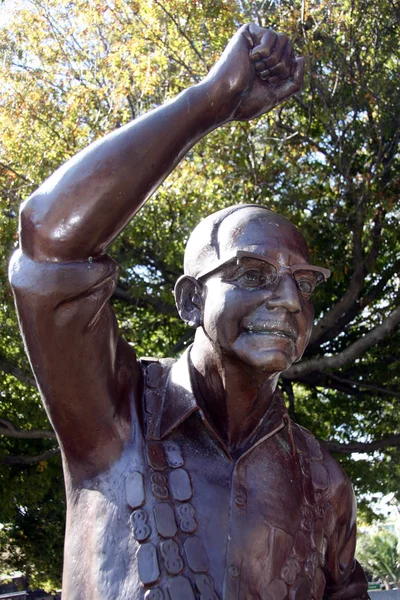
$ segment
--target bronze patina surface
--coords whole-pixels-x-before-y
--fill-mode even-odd
[[[21,207],[20,247],[9,266],[22,332],[41,394],[62,449],[68,505],[63,590],[65,600],[323,600],[368,599],[366,579],[355,558],[355,501],[350,483],[343,471],[310,433],[291,421],[276,385],[280,373],[302,357],[313,323],[312,290],[330,274],[325,268],[312,265],[305,240],[291,222],[261,206],[238,205],[209,216],[193,232],[186,249],[184,272],[174,290],[180,316],[196,329],[194,345],[178,360],[138,360],[132,347],[120,337],[109,301],[117,281],[117,266],[104,250],[195,143],[212,130],[232,120],[251,119],[269,111],[302,88],[303,60],[295,57],[287,36],[247,24],[234,35],[220,60],[205,79],[170,102],[87,147],[53,174]]]

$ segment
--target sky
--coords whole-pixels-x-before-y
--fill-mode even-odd
[[[6,0],[1,4],[0,2],[0,26],[6,24],[12,14],[13,11],[17,9],[24,4],[24,0]]]

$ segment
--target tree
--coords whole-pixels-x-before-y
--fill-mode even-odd
[[[400,580],[400,556],[398,544],[399,543],[396,535],[384,529],[374,533],[363,533],[359,538],[357,548],[357,554],[359,559],[362,563],[375,578],[383,580],[386,589],[391,589],[389,584],[393,584],[398,587]]]
[[[398,228],[400,177],[399,14],[391,0],[336,0],[327,4],[310,0],[251,1],[205,0],[99,0],[92,4],[78,0],[30,0],[0,32],[1,69],[0,80],[1,300],[0,375],[1,379],[0,472],[3,502],[0,519],[6,525],[0,544],[9,553],[6,562],[13,568],[18,560],[8,549],[18,546],[18,555],[40,579],[50,563],[60,573],[60,532],[49,532],[59,543],[43,561],[41,536],[32,535],[32,522],[52,523],[60,514],[61,477],[56,439],[43,412],[22,345],[6,275],[8,257],[15,246],[18,205],[61,163],[98,137],[163,102],[204,76],[240,22],[252,21],[287,32],[306,61],[307,74],[303,93],[256,123],[232,123],[200,142],[109,250],[121,266],[120,282],[112,299],[124,337],[135,344],[139,355],[174,356],[189,344],[193,334],[176,317],[171,290],[181,271],[184,244],[192,228],[206,214],[235,202],[262,203],[294,220],[307,237],[315,262],[332,268],[333,275],[326,285],[318,289],[315,301],[315,328],[304,359],[285,373],[280,381],[292,415],[334,450],[352,479],[364,510],[368,508],[364,494],[398,491],[400,475],[399,387],[399,279],[400,249]],[[352,460],[354,452],[364,452],[364,460]],[[48,511],[51,498],[56,507],[52,517]]]

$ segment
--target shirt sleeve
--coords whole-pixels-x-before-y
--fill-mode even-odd
[[[329,502],[330,514],[334,516],[329,537],[326,556],[325,571],[326,584],[324,600],[369,600],[368,591],[368,586],[365,574],[361,566],[354,558],[356,543],[356,502],[354,493],[349,479],[336,462],[329,456],[329,470],[331,481],[331,486]]]
[[[116,263],[107,256],[86,262],[74,263],[36,262],[17,250],[10,263],[10,280],[13,288],[19,321],[26,349],[48,414],[57,434],[64,454],[72,460],[90,462],[100,461],[100,453],[113,458],[121,446],[123,434],[129,420],[129,395],[132,390],[131,381],[138,372],[136,357],[131,347],[120,338],[115,317],[109,302],[116,285],[118,271]]]

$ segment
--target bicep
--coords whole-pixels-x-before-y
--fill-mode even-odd
[[[334,508],[336,516],[336,521],[332,533],[329,537],[326,557],[325,570],[326,583],[325,598],[331,600],[360,600],[368,598],[367,591],[368,586],[364,572],[354,557],[356,545],[356,501],[350,481],[343,472],[340,483],[330,501]]]
[[[115,316],[108,302],[115,286],[117,271],[114,261],[106,257],[85,263],[38,263],[21,255],[14,257],[11,269],[11,276],[22,333],[34,373],[49,417],[55,429],[66,458],[75,463],[85,463],[96,468],[116,457],[121,450],[129,428],[129,399],[139,376],[139,371],[133,350],[119,337]]]

